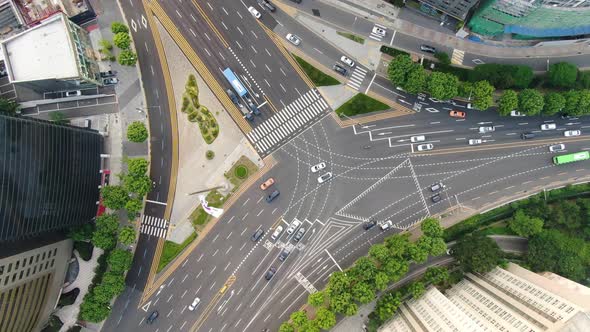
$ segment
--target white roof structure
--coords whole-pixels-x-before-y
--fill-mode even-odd
[[[76,54],[72,44],[65,16],[61,14],[56,14],[46,20],[41,24],[2,42],[2,51],[11,83],[18,82],[51,79],[65,79],[79,77],[79,72],[76,60]]]

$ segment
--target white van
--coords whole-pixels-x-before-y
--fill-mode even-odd
[[[281,225],[279,225],[275,230],[271,236],[272,241],[273,240],[277,240],[280,236],[283,230],[283,226]]]
[[[392,221],[390,220],[388,220],[380,224],[381,231],[382,230],[384,231],[390,228],[391,226],[392,228]]]
[[[291,224],[287,230],[287,232],[289,235],[293,233],[301,224],[301,221],[295,219]]]
[[[412,143],[425,141],[425,137],[424,135],[420,135],[418,136],[412,136],[410,139]]]

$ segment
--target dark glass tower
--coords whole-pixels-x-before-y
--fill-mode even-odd
[[[99,193],[102,143],[103,137],[96,132],[88,129],[56,124],[51,122],[0,114],[0,243],[29,239],[50,232],[61,230],[90,221],[96,215]]]

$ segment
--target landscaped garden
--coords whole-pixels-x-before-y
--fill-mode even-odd
[[[301,58],[295,55],[292,55],[298,63],[315,85],[319,87],[321,86],[325,86],[340,85],[340,82],[334,78],[324,73],[307,62]]]
[[[204,141],[208,144],[213,143],[219,134],[219,126],[212,112],[204,105],[200,104],[198,96],[199,92],[195,75],[190,74],[185,87],[185,92],[183,95],[181,111],[188,114],[188,120],[192,122],[197,122]]]
[[[390,106],[385,104],[362,93],[359,93],[339,107],[335,112],[340,116],[344,115],[348,116],[352,116],[362,114],[390,109]]]

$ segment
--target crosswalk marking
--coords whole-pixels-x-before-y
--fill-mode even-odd
[[[160,237],[165,239],[166,237],[169,223],[166,219],[145,215],[143,215],[140,231],[141,233],[153,236]]]
[[[363,83],[364,79],[368,72],[369,71],[359,66],[357,66],[353,71],[346,85],[358,91]]]
[[[370,35],[369,36],[370,38],[380,42],[382,39],[384,37],[371,31]],[[380,28],[386,31],[387,31],[387,28],[381,25],[377,24],[375,24],[375,26]]]
[[[313,89],[303,94],[298,98],[251,131],[247,136],[259,153],[267,153],[272,149],[276,148],[295,133],[306,128],[306,126],[324,113],[331,112],[329,107],[317,90]],[[363,71],[359,71],[359,75],[362,75]]]
[[[453,49],[452,57],[451,58],[451,62],[452,64],[461,65],[463,64],[463,61],[465,52],[457,49]]]

